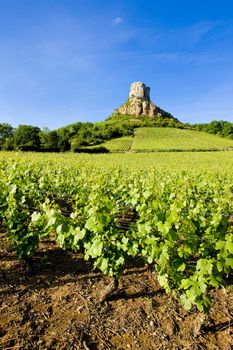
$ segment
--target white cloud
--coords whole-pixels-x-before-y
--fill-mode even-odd
[[[117,25],[121,24],[123,22],[123,18],[119,17],[117,17],[113,19],[112,22]]]

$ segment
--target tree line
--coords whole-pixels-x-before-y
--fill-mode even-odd
[[[149,117],[132,118],[132,116],[125,116],[120,118],[115,116],[103,122],[95,123],[85,123],[79,122],[51,131],[47,128],[40,129],[39,127],[28,125],[19,125],[16,129],[7,123],[0,123],[0,150],[17,150],[26,151],[49,152],[79,151],[87,147],[91,147],[103,144],[105,141],[119,137],[133,135],[135,127],[151,126],[187,128],[209,133],[228,138],[233,139],[233,123],[225,121],[213,121],[207,124],[195,124],[193,125],[181,123],[175,120],[163,118],[159,119],[153,119]]]
[[[95,146],[113,138],[130,135],[133,133],[133,128],[131,125],[124,123],[83,123],[79,122],[56,130],[51,131],[47,128],[40,129],[39,127],[28,125],[20,125],[16,128],[13,128],[9,123],[0,123],[0,150],[6,150],[36,151],[47,152],[61,152],[79,149],[88,146]]]
[[[204,124],[194,124],[193,126],[196,130],[213,134],[223,137],[231,139],[233,139],[233,123],[228,122],[228,121],[219,120],[219,121],[214,120],[212,122]]]

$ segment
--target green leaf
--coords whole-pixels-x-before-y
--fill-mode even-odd
[[[98,265],[97,265],[99,269],[103,272],[105,272],[108,270],[108,266],[109,262],[108,259],[104,258],[99,258],[98,261]]]
[[[233,258],[227,258],[226,261],[226,265],[232,268],[233,270]]]
[[[32,222],[36,222],[39,221],[42,216],[43,215],[39,212],[33,212],[31,216],[31,220]]]
[[[180,284],[180,288],[183,289],[187,289],[192,285],[193,281],[192,281],[188,278],[186,279],[182,279]]]
[[[55,217],[51,217],[48,222],[47,225],[48,226],[54,226],[56,224],[57,218]]]
[[[80,227],[76,227],[73,232],[74,232],[74,244],[75,244],[84,238],[86,233],[86,230],[84,229],[81,230]]]
[[[212,275],[210,275],[210,283],[213,287],[218,288],[219,288],[219,284],[220,285],[217,279]]]
[[[123,265],[125,261],[126,260],[122,257],[119,257],[116,261],[116,265],[117,267]]]
[[[204,313],[208,312],[208,309],[209,311],[211,305],[211,301],[209,297],[207,296],[204,297],[204,298],[196,302],[197,307],[200,312],[206,312]]]
[[[162,223],[160,220],[157,225],[159,231],[161,232],[163,236],[166,236],[169,231],[170,227],[170,224],[168,223]]]
[[[177,268],[177,271],[181,271],[181,272],[185,271],[186,265],[187,264],[183,263]]]
[[[181,295],[180,298],[181,303],[183,306],[185,310],[189,311],[191,309],[192,305],[192,304],[191,300],[188,299],[185,293]]]
[[[225,248],[226,242],[224,241],[220,241],[216,242],[216,248],[217,250],[221,250]]]
[[[85,228],[91,231],[95,229],[96,227],[96,220],[94,216],[92,217],[91,217],[86,221]]]
[[[166,291],[169,291],[170,290],[168,280],[168,275],[166,274],[161,275],[159,274],[157,278],[160,285],[166,289]]]
[[[90,247],[90,249],[89,254],[94,258],[100,256],[102,252],[103,246],[103,242],[98,240],[95,240]]]
[[[230,242],[229,239],[226,243],[226,248],[230,254],[233,254],[233,242]]]
[[[199,270],[202,274],[205,273],[211,274],[213,266],[213,265],[212,261],[211,261],[207,259],[200,259],[197,261],[196,270]]]
[[[217,261],[217,268],[219,272],[222,272],[224,269],[224,262],[222,261]]]
[[[58,235],[61,235],[63,232],[63,224],[59,224],[61,225],[57,226],[56,231]]]

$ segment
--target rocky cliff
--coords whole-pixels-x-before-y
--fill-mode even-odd
[[[160,117],[173,118],[170,114],[158,108],[155,104],[151,102],[150,97],[150,87],[148,87],[142,82],[138,81],[131,84],[128,100],[113,113],[115,114],[132,115],[141,116]]]

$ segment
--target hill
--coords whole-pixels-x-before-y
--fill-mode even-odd
[[[139,152],[143,151],[204,150],[220,150],[232,147],[232,142],[218,138],[214,139],[212,135],[208,137],[206,133],[213,134],[229,139],[233,140],[233,124],[225,121],[214,121],[208,124],[199,124],[191,125],[183,123],[153,103],[150,98],[150,88],[141,82],[134,82],[131,85],[127,101],[118,108],[104,121],[95,123],[87,122],[79,122],[62,127],[56,130],[51,131],[47,128],[42,129],[31,125],[19,125],[16,129],[7,123],[0,123],[0,150],[14,150],[44,152],[62,152],[69,151],[95,153],[131,151]],[[199,134],[198,132],[189,134],[191,130],[201,131],[205,133]],[[141,131],[141,128],[152,128],[150,132],[145,130]],[[166,127],[169,128],[166,132],[161,130]],[[156,131],[156,127],[160,128]],[[180,129],[184,129],[182,133]]]
[[[133,137],[115,139],[102,144],[101,146],[105,147],[110,151],[118,152],[123,151],[143,152],[162,151],[217,151],[233,149],[233,140],[221,138],[221,137],[193,130],[173,128],[151,127],[136,128]]]
[[[129,94],[128,100],[124,104],[117,108],[113,114],[122,115],[144,116],[148,116],[155,120],[160,118],[172,119],[177,122],[179,121],[169,113],[160,108],[151,101],[150,96],[150,88],[140,81],[131,84]]]

